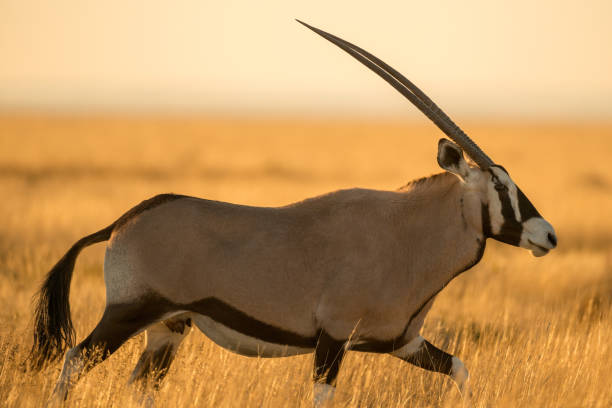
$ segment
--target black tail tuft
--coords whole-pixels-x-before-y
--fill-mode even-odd
[[[35,300],[33,345],[28,358],[30,369],[37,371],[43,368],[47,363],[55,361],[63,355],[66,350],[75,344],[75,332],[71,318],[69,299],[70,286],[76,259],[83,248],[89,245],[109,239],[115,224],[83,238],[73,245],[70,249],[49,272]]]

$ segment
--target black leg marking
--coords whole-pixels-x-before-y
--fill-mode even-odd
[[[136,305],[121,305],[107,306],[101,320],[87,338],[76,347],[68,351],[60,377],[55,387],[52,399],[58,402],[66,400],[70,389],[82,375],[104,360],[124,343],[128,339],[155,319],[143,303]]]
[[[314,382],[327,384],[335,386],[336,380],[345,351],[345,342],[336,340],[324,331],[321,329],[315,352],[313,378]]]
[[[135,304],[123,304],[107,306],[99,323],[85,340],[84,340],[76,347],[76,351],[81,354],[87,363],[83,374],[97,364],[103,361],[119,348],[122,344],[135,334],[154,321],[163,314],[163,311],[145,301]]]
[[[120,347],[126,341],[133,335],[148,324],[150,320],[144,321],[140,319],[134,320],[126,320],[119,318],[118,314],[107,309],[104,314],[101,320],[89,336],[78,346],[83,352],[85,357],[89,359],[91,352],[100,352],[100,359],[104,360]]]
[[[452,360],[453,356],[437,348],[427,341],[425,339],[418,350],[414,353],[401,359],[416,366],[430,371],[442,373],[448,375],[452,375]]]
[[[244,312],[216,298],[210,297],[189,304],[179,305],[175,305],[173,309],[192,311],[209,317],[215,321],[233,330],[251,337],[259,339],[263,341],[276,344],[287,345],[311,349],[315,347],[316,338],[305,336],[286,330],[256,319]]]
[[[421,344],[415,352],[408,355],[401,355],[395,354],[393,355],[411,364],[429,371],[441,373],[450,376],[458,387],[461,394],[464,398],[468,398],[464,402],[469,401],[471,394],[469,383],[469,373],[462,362],[456,357],[448,353],[437,348],[424,339]]]

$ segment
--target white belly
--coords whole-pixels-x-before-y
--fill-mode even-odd
[[[206,316],[199,314],[193,314],[193,320],[195,325],[208,337],[218,345],[228,350],[241,355],[247,356],[270,357],[283,357],[311,353],[314,349],[282,345],[266,342],[256,338],[242,334],[221,324]]]

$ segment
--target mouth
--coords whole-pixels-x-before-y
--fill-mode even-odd
[[[546,255],[550,250],[537,244],[530,240],[528,240],[529,244],[536,248],[532,249],[532,254],[536,257],[540,257]]]

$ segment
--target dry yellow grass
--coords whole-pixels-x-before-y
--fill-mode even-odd
[[[45,273],[76,239],[112,222],[129,207],[159,192],[174,192],[254,205],[280,205],[334,189],[356,186],[395,189],[410,179],[437,172],[435,161],[438,130],[423,121],[418,125],[399,123],[134,118],[63,118],[1,116],[0,122],[0,406],[41,406],[48,397],[60,368],[60,363],[37,374],[24,371],[21,364],[30,345],[31,298]],[[545,258],[533,259],[527,251],[490,242],[482,263],[459,278],[440,294],[424,326],[424,336],[463,359],[471,372],[476,407],[609,407],[612,403],[611,305],[612,301],[612,125],[471,123],[465,127],[495,160],[504,165],[532,201],[557,229],[560,247]],[[194,330],[184,344],[157,398],[159,406],[270,407],[311,406],[311,355],[270,360],[242,358],[221,349]],[[387,356],[350,353],[341,370],[335,407],[406,407],[457,406],[461,400],[449,379],[414,368]],[[138,357],[144,339],[138,335],[78,384],[67,405],[76,407],[109,406],[124,407],[138,404],[125,382]],[[102,272],[103,245],[96,245],[79,257],[72,286],[71,305],[79,339],[85,338],[100,317],[104,303]]]

